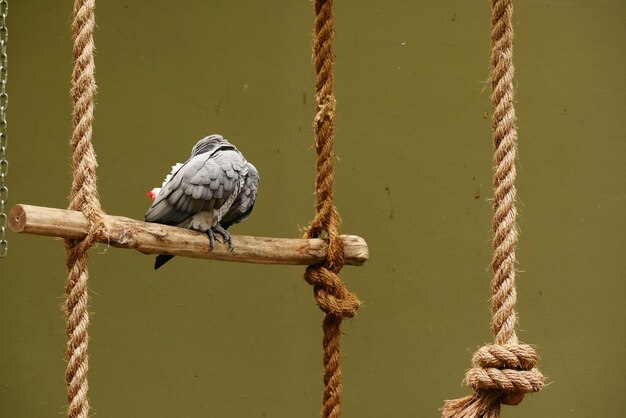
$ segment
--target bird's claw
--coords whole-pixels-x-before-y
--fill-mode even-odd
[[[209,247],[209,251],[211,251],[214,249],[215,239],[216,239],[215,234],[212,228],[208,230],[207,233],[210,243]]]
[[[234,249],[234,245],[232,241],[231,235],[219,224],[206,231],[210,241],[209,251],[213,250],[216,239],[216,233],[220,235],[224,240],[223,242],[228,244],[228,249],[229,253],[232,253]]]
[[[225,228],[224,228],[219,224],[214,227],[215,231],[216,232],[221,235],[224,239],[224,243],[228,243],[228,249],[229,253],[232,253],[234,249],[234,244],[233,244],[231,235],[227,232]]]

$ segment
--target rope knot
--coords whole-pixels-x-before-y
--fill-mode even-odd
[[[304,276],[306,281],[313,286],[315,298],[319,307],[324,313],[333,315],[339,318],[350,318],[354,317],[361,303],[355,295],[349,291],[336,273],[324,265],[319,266],[308,266]]]
[[[525,394],[541,390],[545,381],[544,377],[536,367],[538,356],[536,352],[531,346],[524,344],[517,344],[513,345],[486,345],[477,350],[473,357],[473,368],[468,371],[465,379],[468,385],[477,393],[496,391],[502,394],[501,403],[509,405],[518,405],[523,399]]]
[[[88,251],[101,237],[109,235],[104,220],[104,212],[101,208],[99,202],[87,204],[82,207],[74,208],[70,205],[71,210],[80,210],[89,222],[89,228],[86,236],[79,240],[65,240],[65,246],[68,253],[67,265],[69,270],[74,263],[75,263],[77,258]]]
[[[344,249],[343,242],[338,232],[340,221],[340,216],[332,201],[322,201],[304,237],[311,238],[317,237],[325,230],[329,240],[326,259],[323,264],[307,266],[304,276],[305,280],[314,287],[314,293],[317,304],[324,313],[331,314],[340,319],[354,317],[361,303],[357,297],[349,291],[338,275],[344,265]]]
[[[325,263],[321,265],[311,265],[307,267],[304,277],[307,282],[313,286],[315,298],[319,307],[324,313],[333,315],[339,318],[350,318],[354,317],[361,303],[357,297],[351,292],[347,288],[338,275],[344,264],[343,241],[337,236],[330,240],[328,250],[327,259]]]
[[[486,345],[477,350],[472,359],[473,366],[467,373],[465,379],[466,384],[474,390],[475,394],[459,399],[446,401],[442,410],[442,418],[466,418],[499,417],[500,404],[513,405],[520,404],[526,393],[537,392],[542,389],[546,379],[536,367],[538,356],[535,350],[531,346],[524,344],[507,344],[505,345]]]

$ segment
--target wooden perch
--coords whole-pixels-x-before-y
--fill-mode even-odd
[[[97,238],[98,242],[121,248],[131,248],[146,254],[165,254],[195,258],[263,264],[307,265],[323,262],[326,256],[327,241],[322,239],[301,239],[243,236],[232,235],[235,250],[229,254],[227,245],[217,242],[213,250],[209,252],[209,241],[206,234],[191,230],[153,223],[147,223],[124,217],[105,215],[104,219],[106,230],[105,235]],[[9,227],[16,232],[78,240],[85,237],[89,228],[89,222],[81,212],[61,209],[18,204],[9,211]],[[342,235],[345,255],[345,263],[349,265],[362,265],[369,257],[368,246],[363,238],[351,235]]]

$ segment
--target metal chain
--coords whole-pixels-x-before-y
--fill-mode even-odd
[[[7,120],[6,116],[8,104],[8,96],[6,89],[8,70],[8,58],[7,54],[8,32],[6,24],[6,19],[8,12],[8,0],[0,0],[0,258],[6,258],[8,251],[8,242],[6,238],[6,234],[8,221],[8,216],[6,212],[6,203],[8,199],[8,188],[5,183],[5,179],[8,173],[8,168],[9,164],[6,155],[6,151],[8,142],[7,131]]]

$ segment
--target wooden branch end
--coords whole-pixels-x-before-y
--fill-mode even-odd
[[[18,204],[9,210],[8,219],[9,228],[13,231],[19,233],[23,232],[27,222],[26,219],[26,212],[23,207],[23,206]]]

